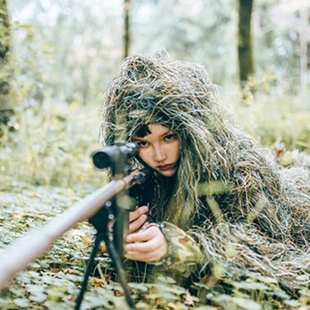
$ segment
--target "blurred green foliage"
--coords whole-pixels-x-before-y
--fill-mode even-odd
[[[98,138],[100,121],[98,115],[92,110],[88,108],[75,106],[57,106],[45,108],[41,106],[34,106],[25,108],[18,113],[11,121],[11,127],[3,126],[0,142],[1,153],[0,158],[0,170],[3,175],[10,176],[16,180],[20,180],[39,185],[52,185],[71,186],[78,183],[87,183],[100,186],[104,180],[104,173],[93,168],[91,153],[101,147]]]
[[[310,113],[309,94],[299,95],[295,95],[276,94],[259,89],[255,95],[247,95],[247,99],[244,99],[244,93],[240,93],[238,90],[233,94],[228,90],[224,90],[223,99],[230,111],[232,112],[235,123],[242,128],[245,132],[254,137],[261,146],[275,150],[281,148],[285,151],[291,151],[295,149],[309,153],[310,151]]]

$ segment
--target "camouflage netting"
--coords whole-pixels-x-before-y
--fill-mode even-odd
[[[273,277],[286,287],[293,289],[298,286],[298,275],[307,275],[310,261],[309,249],[310,227],[310,160],[303,158],[300,163],[290,168],[277,167],[270,155],[234,125],[227,111],[223,108],[217,95],[217,90],[210,80],[204,68],[200,65],[173,60],[166,52],[161,50],[151,55],[134,55],[125,60],[120,71],[111,82],[106,92],[104,118],[102,133],[107,145],[113,144],[118,139],[130,141],[142,124],[159,123],[170,128],[181,138],[181,161],[177,176],[176,193],[169,202],[164,218],[187,231],[199,241],[207,257],[204,271],[222,265],[222,274],[218,277],[231,277],[244,274],[248,271],[258,271],[263,275]]]

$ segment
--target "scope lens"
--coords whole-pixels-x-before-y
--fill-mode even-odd
[[[101,169],[108,168],[110,165],[110,161],[109,157],[106,153],[102,152],[99,151],[93,155],[93,162],[96,168]]]

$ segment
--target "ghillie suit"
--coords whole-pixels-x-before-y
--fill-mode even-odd
[[[175,179],[167,179],[155,173],[146,186],[150,201],[150,221],[166,221],[166,235],[170,248],[167,266],[179,268],[185,259],[191,267],[183,265],[182,272],[190,270],[206,283],[214,283],[226,278],[235,279],[246,278],[249,271],[273,278],[288,289],[294,289],[299,285],[297,275],[307,275],[310,259],[308,252],[310,236],[310,179],[309,170],[301,168],[299,180],[289,169],[281,170],[250,137],[246,135],[233,124],[228,113],[221,105],[217,95],[217,89],[211,82],[204,68],[200,65],[173,60],[164,50],[150,55],[135,55],[127,58],[106,91],[102,132],[106,145],[110,145],[119,139],[130,141],[142,125],[158,123],[168,127],[179,136],[181,143],[181,156],[179,168]],[[178,247],[174,242],[187,240],[185,236],[191,236],[198,244],[203,255],[203,259],[195,257],[195,247],[190,243],[191,258],[186,256],[186,249]],[[176,226],[187,232],[179,238],[177,236],[180,232]]]

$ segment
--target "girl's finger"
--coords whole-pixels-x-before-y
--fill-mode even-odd
[[[148,212],[148,207],[146,206],[141,206],[134,210],[135,211],[130,212],[129,216],[130,222],[134,221],[135,220],[141,216],[142,215]]]
[[[135,220],[130,222],[129,228],[129,232],[130,234],[134,233],[134,232],[139,230],[146,222],[147,220],[147,216],[144,214],[139,217],[139,218]]]
[[[126,239],[126,242],[129,243],[140,242],[144,242],[149,240],[153,238],[157,235],[160,234],[162,234],[159,228],[154,226],[153,226],[141,231],[140,231],[136,233],[129,234]]]

